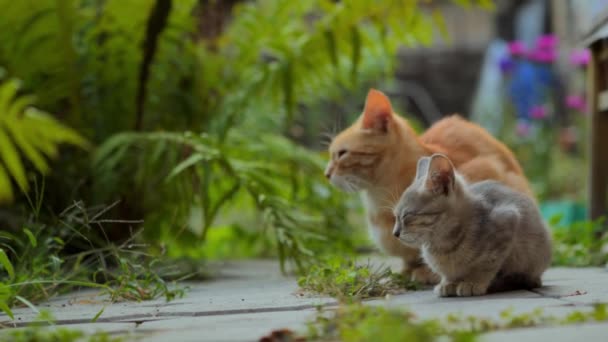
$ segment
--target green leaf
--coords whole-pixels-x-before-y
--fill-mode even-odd
[[[30,309],[39,314],[40,312],[36,306],[34,305],[28,300],[18,295],[16,295],[15,298],[30,308]]]
[[[13,194],[11,182],[8,174],[2,164],[0,164],[0,203],[12,202],[13,198]]]
[[[176,166],[175,166],[167,177],[167,180],[169,180],[176,176],[182,172],[186,169],[208,158],[200,153],[196,153],[191,155]]]
[[[27,228],[22,229],[27,236],[29,240],[32,247],[37,247],[37,240],[33,233]]]
[[[12,280],[15,278],[15,274],[13,266],[5,252],[1,247],[0,249],[0,263],[4,268],[7,272],[9,276],[9,279]]]
[[[432,14],[433,20],[435,23],[442,37],[446,42],[451,43],[451,38],[448,31],[444,18],[441,12],[442,11],[435,9],[437,10],[433,10]]]
[[[103,313],[105,310],[105,306],[91,319],[91,323],[95,323],[98,319]]]
[[[13,313],[10,308],[7,304],[7,303],[1,300],[0,301],[0,310],[7,314],[11,319],[12,320],[14,320],[14,316]]]
[[[0,130],[0,158],[4,163],[10,174],[20,187],[22,191],[27,191],[28,185],[26,178],[25,170],[21,161],[18,153],[14,145],[7,135],[5,131]]]
[[[15,119],[7,118],[5,123],[14,140],[16,144],[19,148],[32,163],[40,173],[47,173],[49,169],[48,164],[41,153],[37,150],[27,137],[22,126],[21,127]]]

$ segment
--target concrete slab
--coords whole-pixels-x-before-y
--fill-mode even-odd
[[[608,302],[608,273],[605,268],[552,268],[545,273],[544,281],[547,286],[533,291],[544,296],[558,298],[568,302],[579,304],[589,304],[597,302]]]
[[[215,277],[211,280],[198,283],[182,283],[190,288],[185,297],[168,303],[161,299],[139,303],[132,302],[110,303],[96,291],[86,290],[55,298],[37,307],[51,311],[58,323],[90,333],[101,330],[116,334],[124,334],[145,341],[254,341],[276,329],[285,328],[304,332],[306,320],[314,317],[316,305],[335,306],[337,302],[333,298],[304,296],[299,293],[295,277],[280,274],[277,262],[270,260],[245,261],[214,263]],[[452,313],[497,318],[503,310],[512,309],[514,313],[529,312],[541,307],[545,313],[557,316],[564,316],[573,311],[591,309],[590,304],[599,301],[608,302],[608,272],[599,268],[580,269],[556,268],[548,271],[544,278],[546,287],[533,291],[518,291],[471,298],[439,298],[429,289],[412,292],[366,301],[365,305],[376,305],[410,309],[422,319],[442,317]],[[576,332],[589,341],[595,341],[601,328],[586,325],[579,329],[567,327],[522,329],[515,331],[498,332],[485,336],[490,342],[516,338],[535,340],[556,335],[555,340]],[[36,319],[37,314],[28,308],[16,308],[14,312],[17,320],[11,321],[4,315],[0,315],[0,322],[6,326],[23,326]],[[400,261],[396,259],[373,257],[370,262],[374,265],[390,265],[395,271],[399,271]],[[95,324],[89,321],[105,306],[105,311]]]
[[[269,312],[242,314],[218,315],[214,316],[181,318],[143,323],[136,330],[146,336],[144,341],[156,342],[175,341],[186,342],[191,341],[195,342],[200,341],[226,342],[239,341],[257,341],[274,330],[288,328],[297,331],[305,332],[305,322],[315,316],[316,310],[312,309],[284,312]]]
[[[498,319],[502,311],[510,309],[515,313],[520,313],[529,312],[539,307],[547,307],[563,305],[564,303],[556,299],[544,297],[540,295],[526,291],[519,291],[507,293],[493,294],[486,296],[462,298],[439,298],[430,290],[407,293],[391,297],[389,299],[369,301],[365,304],[380,305],[396,308],[406,308],[417,314],[421,318],[435,318],[444,317],[450,314],[472,315]]]

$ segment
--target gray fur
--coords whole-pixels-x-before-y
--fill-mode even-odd
[[[534,201],[526,195],[515,191],[495,181],[485,181],[469,185],[455,172],[449,158],[435,153],[427,163],[419,161],[417,178],[404,192],[394,210],[396,221],[393,234],[402,242],[421,249],[424,260],[434,272],[442,277],[441,283],[434,288],[439,296],[460,296],[483,295],[489,291],[497,291],[515,288],[532,288],[541,286],[541,276],[551,263],[551,241],[549,232]]]

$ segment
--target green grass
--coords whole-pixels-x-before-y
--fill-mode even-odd
[[[333,296],[341,301],[348,301],[359,300],[372,297],[379,297],[404,291],[417,289],[419,286],[405,278],[400,274],[392,272],[389,266],[383,266],[373,267],[369,262],[363,265],[357,264],[353,261],[345,259],[341,257],[334,256],[326,259],[310,267],[305,276],[300,277],[298,281],[299,286],[305,291],[316,294]]]
[[[119,244],[113,243],[105,239],[96,239],[95,236],[103,236],[102,218],[106,208],[85,209],[78,203],[65,211],[55,219],[39,219],[36,214],[25,223],[20,231],[0,231],[0,309],[13,319],[12,308],[16,306],[28,306],[37,311],[35,305],[54,296],[81,288],[95,288],[108,295],[110,301],[132,300],[136,301],[147,300],[164,296],[167,301],[183,296],[185,289],[164,280],[168,278],[179,280],[191,274],[184,274],[179,268],[180,264],[163,261],[163,256],[147,254],[147,245],[137,244],[138,234],[134,233],[131,238]]]
[[[39,315],[37,321],[47,322],[50,325],[46,326],[32,324],[27,327],[0,331],[0,340],[4,341],[19,342],[74,342],[78,341],[99,342],[121,342],[125,339],[121,337],[112,337],[108,332],[97,332],[91,335],[86,335],[83,331],[76,329],[55,326],[53,316],[47,311],[42,311]]]
[[[564,227],[556,226],[560,219],[559,217],[555,217],[550,220],[550,224],[553,228],[553,264],[560,266],[573,266],[577,267],[590,266],[604,266],[608,261],[608,230],[607,232],[604,217],[594,221],[583,221],[574,223]]]
[[[449,315],[444,319],[419,319],[412,311],[357,304],[340,306],[337,310],[320,310],[314,320],[308,322],[307,340],[324,341],[378,341],[403,341],[414,342],[433,341],[441,338],[450,341],[475,341],[480,334],[496,331],[535,326],[550,326],[576,324],[587,322],[603,322],[608,321],[608,311],[606,304],[595,304],[591,310],[583,311],[575,311],[564,317],[558,317],[546,314],[539,310],[521,314],[514,314],[509,310],[502,312],[500,319],[492,319],[472,316],[454,315]]]

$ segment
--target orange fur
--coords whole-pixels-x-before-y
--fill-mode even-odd
[[[392,210],[402,192],[412,183],[416,173],[416,164],[420,157],[440,153],[447,155],[461,174],[470,182],[475,182],[490,179],[500,181],[514,189],[525,193],[533,197],[532,193],[521,167],[511,151],[482,128],[456,115],[445,118],[436,123],[420,136],[416,135],[405,119],[393,113],[389,99],[379,91],[372,89],[368,94],[364,111],[357,121],[334,138],[329,148],[331,159],[325,172],[332,183],[346,191],[364,191],[368,222],[372,235],[383,250],[389,254],[401,257],[404,261],[405,270],[417,274],[423,274],[419,280],[425,282],[434,282],[438,280],[423,266],[418,265],[419,251],[404,245],[392,235],[394,220]]]

